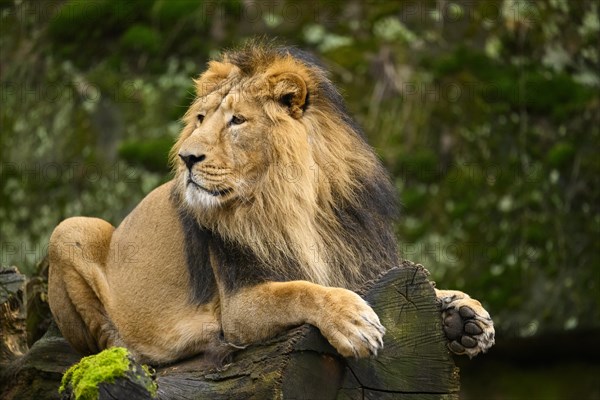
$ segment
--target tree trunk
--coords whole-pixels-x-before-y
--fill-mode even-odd
[[[253,345],[234,354],[230,363],[217,369],[200,356],[157,369],[154,377],[158,387],[158,399],[313,399],[458,399],[458,371],[447,348],[434,291],[423,268],[405,261],[400,268],[390,270],[365,291],[365,297],[387,329],[384,339],[385,345],[377,358],[356,360],[341,358],[314,326],[304,325],[264,343]],[[62,373],[80,358],[59,335],[55,329],[50,329],[42,339],[35,343],[29,352],[3,372],[0,397],[10,399],[32,398],[39,399],[59,399],[58,390]],[[148,392],[119,380],[112,384],[104,383],[99,391],[101,399],[124,398],[130,400],[151,398]]]

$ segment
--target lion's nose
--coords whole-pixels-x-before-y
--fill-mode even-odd
[[[183,161],[189,170],[190,169],[197,163],[202,162],[206,157],[204,154],[198,155],[181,152],[180,154],[179,152],[179,156]]]

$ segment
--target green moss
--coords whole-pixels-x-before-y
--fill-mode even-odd
[[[151,369],[148,365],[142,365],[142,368],[145,372],[147,374],[150,376],[152,376],[154,372]]]
[[[155,372],[152,368],[147,365],[142,365],[142,368],[145,374],[145,376],[140,376],[141,381],[147,381],[145,386],[146,388],[153,398],[157,396],[158,386],[156,382],[152,379],[147,379],[152,377],[155,373]]]
[[[73,393],[76,400],[92,400],[98,398],[98,385],[103,382],[114,382],[115,378],[123,377],[130,367],[127,349],[119,347],[114,347],[95,355],[82,358],[80,362],[74,365],[64,374],[59,391],[60,394],[69,386],[73,388]],[[155,388],[153,393],[157,393]]]

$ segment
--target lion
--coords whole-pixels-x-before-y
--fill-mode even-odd
[[[169,156],[175,177],[147,195],[117,228],[98,218],[70,217],[58,225],[50,237],[48,300],[60,332],[76,350],[86,355],[114,346],[124,346],[141,362],[162,365],[198,354],[219,355],[223,348],[237,348],[265,340],[304,322],[315,326],[343,357],[373,357],[382,349],[385,330],[374,310],[354,291],[400,263],[393,227],[397,215],[396,196],[388,174],[345,107],[341,96],[328,78],[326,71],[313,57],[299,50],[256,43],[221,54],[195,82],[196,97],[183,118],[184,127]],[[487,350],[494,342],[493,322],[480,303],[459,291],[436,291],[444,318],[460,332],[448,335],[450,351],[471,356]]]

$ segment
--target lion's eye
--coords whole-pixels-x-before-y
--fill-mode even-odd
[[[197,117],[198,124],[199,123],[201,124],[203,121],[205,117],[203,114],[198,114]]]
[[[230,124],[234,125],[238,125],[242,124],[247,121],[246,120],[243,116],[238,115],[234,115],[231,120],[230,123]]]

